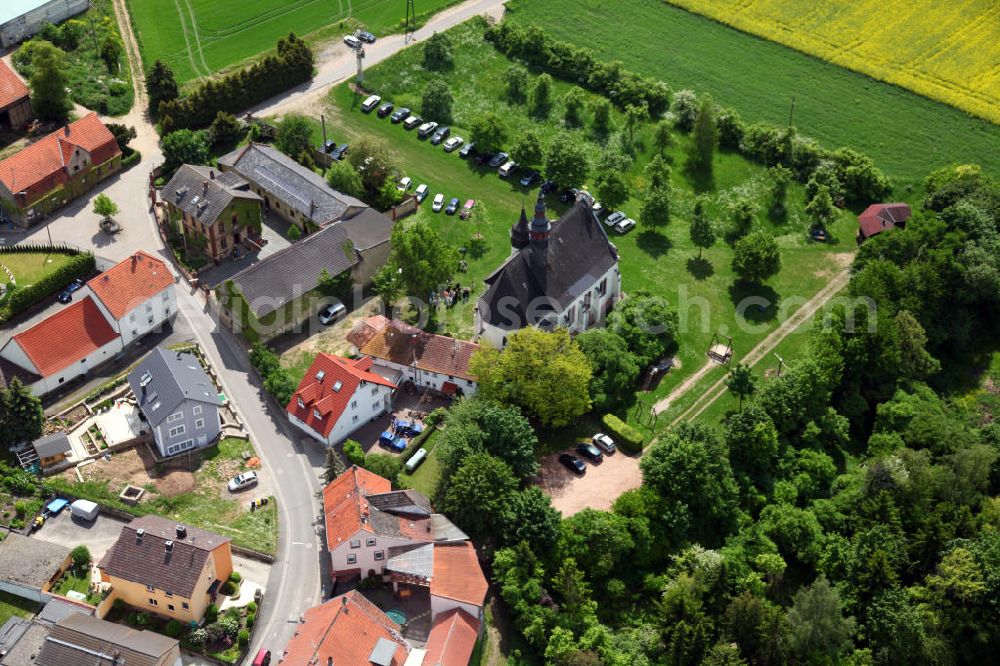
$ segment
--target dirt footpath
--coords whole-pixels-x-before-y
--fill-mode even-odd
[[[619,496],[626,491],[641,486],[642,479],[638,456],[631,456],[619,451],[612,455],[605,456],[603,462],[595,465],[586,460],[587,471],[579,477],[558,462],[559,452],[548,456],[542,460],[540,472],[535,482],[552,497],[553,506],[565,516],[570,516],[585,508],[608,510]]]

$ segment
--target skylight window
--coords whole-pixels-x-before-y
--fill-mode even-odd
[[[335,392],[339,392],[343,385],[341,381],[340,382],[339,380],[334,383],[333,387],[333,391]]]
[[[148,385],[152,379],[150,372],[145,372],[140,378],[140,387],[144,387]]]

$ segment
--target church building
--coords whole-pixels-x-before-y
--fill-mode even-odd
[[[537,326],[545,331],[562,327],[575,334],[603,324],[608,313],[620,297],[621,285],[617,249],[608,239],[603,228],[592,209],[592,201],[582,192],[572,206],[559,220],[549,221],[544,200],[540,192],[530,223],[523,208],[520,218],[510,231],[512,253],[506,262],[484,280],[488,288],[478,300],[475,315],[475,334],[478,340],[485,341],[496,348],[505,347],[508,334],[527,326]]]

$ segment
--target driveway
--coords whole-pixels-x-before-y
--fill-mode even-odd
[[[71,549],[79,545],[87,546],[95,562],[99,561],[117,540],[121,529],[127,522],[105,515],[100,515],[90,524],[72,520],[68,506],[58,516],[48,519],[40,530],[36,531],[32,536],[40,540],[61,545]]]
[[[619,496],[626,491],[640,486],[643,481],[639,464],[639,456],[626,454],[620,450],[611,456],[605,455],[602,463],[595,465],[586,460],[587,468],[583,476],[578,476],[559,463],[558,457],[563,451],[552,454],[543,459],[536,484],[552,497],[553,506],[565,516],[570,516],[585,508],[608,510]],[[575,455],[575,451],[567,451]]]

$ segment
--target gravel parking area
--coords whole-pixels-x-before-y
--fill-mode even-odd
[[[596,465],[584,459],[588,470],[582,475],[577,475],[559,463],[558,458],[562,451],[547,456],[542,460],[539,475],[536,479],[536,484],[552,497],[553,506],[565,516],[570,516],[585,508],[608,510],[619,496],[626,491],[641,486],[642,479],[638,455],[631,456],[619,451],[612,455],[605,455],[603,461]],[[576,455],[574,450],[567,451]]]

